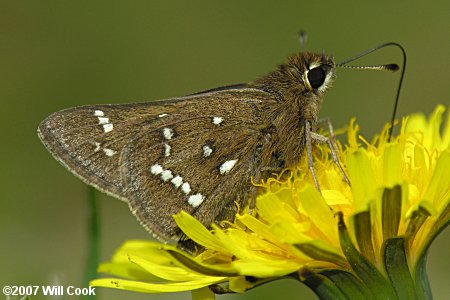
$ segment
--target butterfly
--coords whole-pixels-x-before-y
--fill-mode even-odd
[[[279,170],[297,165],[306,150],[310,153],[311,143],[331,141],[316,133],[318,116],[323,100],[324,93],[330,88],[336,77],[336,68],[344,63],[336,64],[332,56],[301,51],[289,57],[271,72],[249,83],[222,87],[183,97],[140,103],[105,105],[92,105],[70,108],[52,114],[39,125],[38,134],[43,143],[58,161],[89,185],[128,203],[132,212],[146,229],[161,241],[178,240],[183,236],[172,217],[183,209],[206,226],[222,220],[233,220],[238,206],[243,207],[248,204],[256,189],[251,180],[257,182],[267,178],[273,170]],[[370,68],[394,70],[396,65],[392,64]],[[312,160],[308,159],[314,177]]]

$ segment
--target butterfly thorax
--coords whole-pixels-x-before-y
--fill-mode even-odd
[[[289,57],[286,63],[280,65],[272,72],[254,81],[250,86],[266,91],[274,95],[277,101],[269,106],[268,118],[271,123],[266,125],[271,128],[270,135],[270,153],[278,158],[279,162],[271,163],[285,166],[292,166],[298,163],[304,149],[305,137],[305,122],[310,122],[314,131],[317,123],[317,117],[322,104],[324,92],[329,88],[335,79],[335,66],[333,58],[327,55],[302,52]]]

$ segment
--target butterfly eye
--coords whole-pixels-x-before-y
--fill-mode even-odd
[[[313,89],[317,89],[318,88],[324,83],[326,76],[326,74],[324,68],[321,66],[320,66],[309,70],[309,71],[307,75],[308,80],[310,85]]]

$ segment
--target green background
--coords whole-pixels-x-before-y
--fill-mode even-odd
[[[86,254],[87,209],[86,186],[57,163],[43,147],[36,135],[37,125],[48,115],[63,108],[85,104],[134,102],[180,96],[218,86],[249,81],[269,71],[289,54],[300,50],[296,35],[300,28],[308,31],[307,50],[333,54],[338,61],[378,44],[389,41],[399,42],[407,49],[408,64],[398,115],[419,111],[429,114],[437,103],[449,104],[450,3],[446,0],[430,2],[420,1],[376,1],[372,3],[333,1],[90,1],[60,1],[0,1],[0,99],[1,103],[0,242],[0,285],[81,285]],[[357,117],[367,138],[378,131],[390,117],[399,74],[369,71],[338,70],[338,78],[333,88],[327,93],[321,115],[331,117],[335,127],[342,127],[353,116]],[[130,238],[150,238],[134,218],[124,203],[102,195],[100,201],[101,233],[101,258],[106,261],[121,243]],[[430,252],[428,265],[431,284],[436,299],[444,299],[450,292],[448,287],[450,231],[446,230],[435,242]],[[315,299],[314,295],[305,287],[293,281],[280,281],[241,295],[221,296],[217,299],[279,299],[281,293],[285,298]],[[101,289],[99,299],[186,299],[190,294],[148,295]],[[400,52],[394,49],[386,49],[361,60],[357,64],[373,64],[401,62]]]

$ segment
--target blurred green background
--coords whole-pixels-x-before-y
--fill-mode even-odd
[[[333,54],[338,61],[378,44],[389,41],[399,42],[407,49],[408,65],[398,115],[419,111],[429,114],[437,103],[449,104],[450,5],[448,1],[377,1],[347,5],[337,1],[107,1],[44,1],[0,1],[0,99],[1,103],[0,244],[0,285],[55,284],[81,286],[86,255],[87,235],[87,187],[56,162],[41,144],[36,135],[36,127],[48,115],[63,108],[85,104],[134,102],[179,96],[223,85],[249,81],[269,71],[289,54],[300,50],[296,34],[300,28],[308,31],[307,50]],[[343,127],[352,115],[357,117],[365,135],[369,137],[380,129],[390,118],[399,74],[364,71],[338,70],[338,78],[332,90],[327,93],[321,115],[330,116],[336,127]],[[134,218],[125,204],[102,194],[100,201],[101,233],[101,258],[106,261],[120,244],[127,239],[150,237]],[[430,252],[428,266],[432,289],[437,300],[448,297],[450,232],[447,228],[435,242]],[[305,287],[293,281],[280,281],[241,295],[225,295],[217,299],[279,299],[281,293],[285,298],[315,299],[314,295]],[[190,294],[148,295],[101,289],[99,299],[187,299]],[[401,55],[396,49],[386,49],[356,62],[362,64],[401,62]]]

